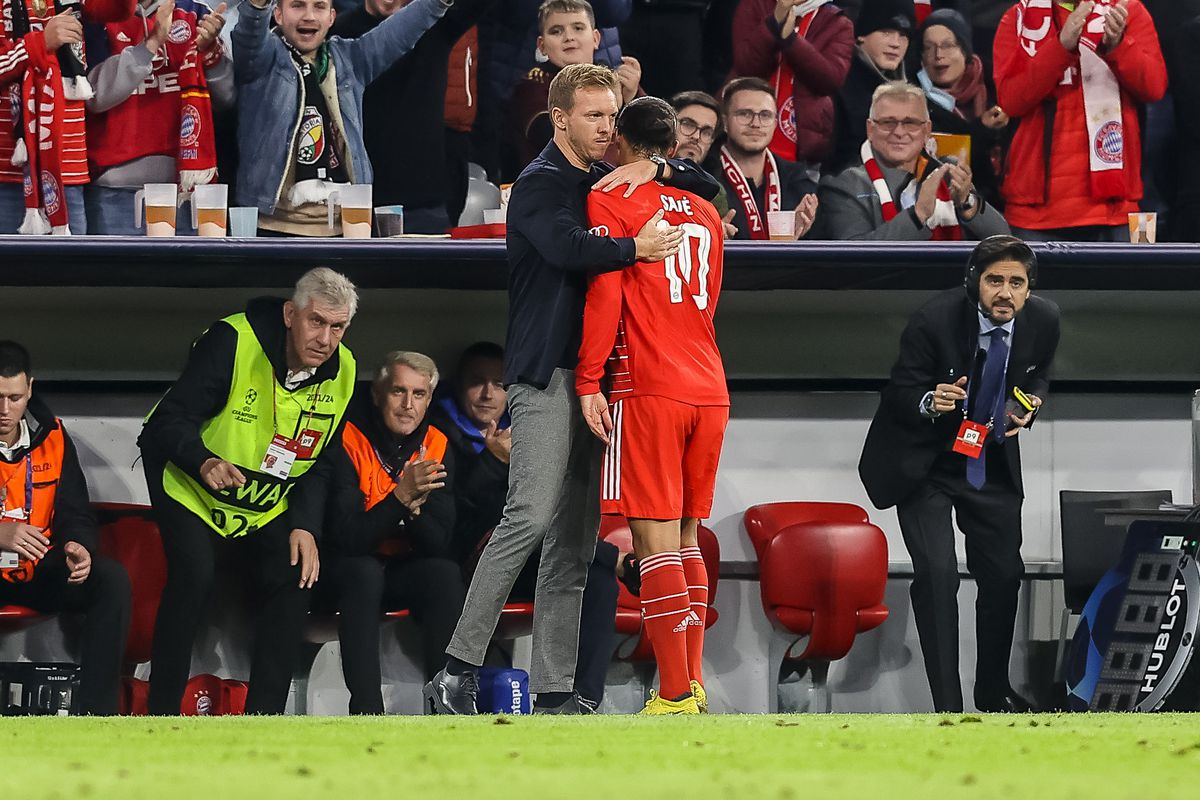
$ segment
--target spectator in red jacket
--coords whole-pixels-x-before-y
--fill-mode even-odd
[[[59,10],[54,0],[0,0],[0,211],[0,234],[31,233],[86,234],[83,186],[89,182],[84,116],[84,94],[53,90],[64,88],[56,53],[65,45],[82,44],[83,31],[78,19],[55,20]],[[26,89],[34,90],[43,103],[53,103],[63,122],[60,130],[37,128],[37,120],[21,119],[19,103],[15,108],[12,101]],[[84,20],[101,23],[123,20],[130,15],[135,0],[81,0]],[[33,193],[26,199],[23,188],[26,173],[32,166],[41,179],[32,183]],[[50,149],[35,148],[31,155],[27,142],[43,140],[43,136],[58,139]]]
[[[845,82],[855,50],[853,25],[840,8],[827,0],[742,0],[734,16],[733,39],[734,72],[740,76],[755,76],[769,81],[775,93],[778,115],[776,132],[771,144],[771,151],[780,158],[807,163],[815,172],[831,152],[834,129],[834,96]]]
[[[1083,0],[1072,9],[1060,0],[1020,0],[1002,19],[994,43],[995,75],[999,106],[1019,122],[1011,147],[1002,190],[1014,234],[1028,240],[1128,241],[1127,213],[1137,211],[1142,194],[1139,106],[1160,99],[1166,90],[1167,74],[1153,22],[1139,0]]]
[[[141,225],[135,224],[134,195],[145,183],[177,183],[184,194],[217,178],[212,108],[232,109],[236,98],[232,61],[225,57],[219,36],[224,24],[225,2],[212,7],[200,0],[140,0],[133,16],[122,22],[105,25],[102,36],[89,37],[92,68],[88,76],[96,95],[86,102],[91,143],[89,161],[94,181],[85,191],[90,233],[104,235],[141,235]]]

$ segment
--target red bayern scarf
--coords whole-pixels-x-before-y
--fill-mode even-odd
[[[219,38],[202,58],[195,43],[199,30],[192,30],[190,24],[180,26],[179,21],[191,21],[177,8],[165,46],[169,63],[178,69],[181,97],[177,167],[181,187],[186,191],[195,186],[211,183],[216,178],[217,170],[211,99],[203,66],[214,64],[220,57],[221,44]],[[188,33],[181,33],[184,27]]]
[[[14,132],[14,138],[23,146],[14,152],[13,163],[18,166],[25,165],[24,194],[26,213],[18,232],[24,234],[44,234],[69,235],[67,202],[61,174],[60,148],[65,110],[65,87],[57,53],[47,53],[44,48],[27,48],[28,67],[21,83],[19,113],[21,124]],[[23,36],[30,31],[32,21],[43,25],[57,12],[53,0],[48,0],[41,12],[32,6],[32,0],[12,0],[8,5],[13,19],[5,19],[5,29],[15,38]]]
[[[937,240],[962,240],[962,233],[951,197],[949,188],[943,180],[938,188],[934,212],[927,223],[932,230],[932,239]],[[890,221],[896,217],[898,210],[869,141],[864,141],[860,151],[861,157],[868,176],[880,200],[882,215],[885,222]],[[928,160],[921,156],[918,160],[915,176],[921,176],[925,173]]]
[[[794,101],[794,72],[781,52],[778,56],[778,63],[772,82],[777,108],[777,123],[775,133],[769,146],[770,150],[778,156],[790,161],[796,161],[798,156]],[[796,9],[795,35],[802,38],[806,36],[821,6],[831,0],[806,0]]]
[[[1111,69],[1097,51],[1103,39],[1104,19],[1117,0],[1097,0],[1084,25],[1079,47],[1079,68],[1068,70],[1072,81],[1079,80],[1082,86],[1089,157],[1090,187],[1092,199],[1099,201],[1124,198],[1125,194],[1123,110],[1119,84]],[[1040,44],[1054,28],[1054,3],[1050,0],[1020,0],[1017,17],[1019,44],[1018,57],[1034,58]]]
[[[730,185],[735,191],[736,197],[729,200],[740,202],[749,223],[751,238],[757,240],[770,239],[766,215],[758,207],[749,181],[727,148],[723,146],[720,152],[720,160],[723,172]],[[763,177],[766,188],[767,211],[780,211],[782,194],[778,167],[773,153],[768,149],[762,154],[765,160]]]

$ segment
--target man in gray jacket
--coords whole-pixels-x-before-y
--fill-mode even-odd
[[[240,159],[237,187],[237,204],[259,208],[261,228],[280,234],[326,236],[340,234],[340,224],[331,229],[326,225],[326,202],[331,192],[347,184],[372,183],[373,174],[362,135],[362,101],[364,88],[395,61],[409,52],[417,41],[451,6],[454,0],[414,0],[364,36],[351,40],[326,37],[336,15],[330,0],[248,0],[242,7],[232,36],[239,107],[238,142]],[[278,33],[268,30],[272,10]]]
[[[974,188],[968,165],[932,160],[923,150],[932,129],[926,99],[920,87],[897,81],[883,84],[874,91],[867,127],[867,139],[861,147],[859,164],[822,180],[819,191],[820,210],[817,222],[827,238],[849,240],[911,241],[964,239],[979,240],[995,234],[1007,234],[1011,230],[1000,212],[986,203]]]

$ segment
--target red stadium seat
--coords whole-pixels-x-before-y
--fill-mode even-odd
[[[889,613],[883,602],[888,570],[886,538],[880,529],[866,521],[862,508],[848,504],[788,503],[754,507],[745,513],[746,527],[758,544],[762,601],[768,619],[786,634],[788,641],[782,653],[771,661],[803,662],[810,670],[820,705],[829,710],[829,697],[825,681],[830,663],[847,655],[857,634],[879,627]],[[830,512],[834,519],[820,519],[822,510]],[[778,670],[773,670],[772,682],[778,681]],[[778,703],[778,697],[772,692],[771,703]]]
[[[22,606],[9,605],[0,607],[0,633],[10,633],[15,632],[43,619],[43,615],[36,611]]]
[[[653,651],[648,638],[643,635],[640,599],[629,593],[624,584],[618,583],[619,596],[615,621],[616,633],[625,639],[617,650],[617,656],[621,661],[653,661]],[[716,622],[718,614],[714,606],[719,575],[720,547],[715,534],[701,524],[698,535],[699,543],[710,582],[705,624],[706,630]],[[618,515],[606,515],[602,517],[600,535],[602,539],[616,546],[623,552],[633,551],[632,533],[625,518]]]
[[[775,502],[752,506],[744,513],[743,522],[760,562],[765,547],[781,529],[789,525],[813,521],[869,522],[868,513],[856,504],[837,502]]]
[[[160,599],[167,575],[166,560],[158,527],[151,516],[152,512],[149,506],[115,503],[93,503],[99,526],[99,545],[100,553],[121,563],[129,574],[132,592],[132,604],[129,633],[125,656],[126,663],[131,665],[150,661],[154,627]]]

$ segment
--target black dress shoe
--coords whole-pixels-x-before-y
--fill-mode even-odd
[[[474,715],[478,714],[476,702],[479,686],[477,672],[468,671],[458,675],[449,675],[444,668],[425,686],[423,691],[426,713],[432,714]]]
[[[538,714],[563,715],[590,715],[596,713],[596,709],[589,702],[585,700],[577,693],[572,693],[571,697],[559,705],[550,707],[534,706],[533,713]]]
[[[1029,713],[1037,711],[1033,704],[1013,690],[1010,690],[1000,698],[990,701],[982,702],[977,698],[976,705],[979,711],[989,713]]]

